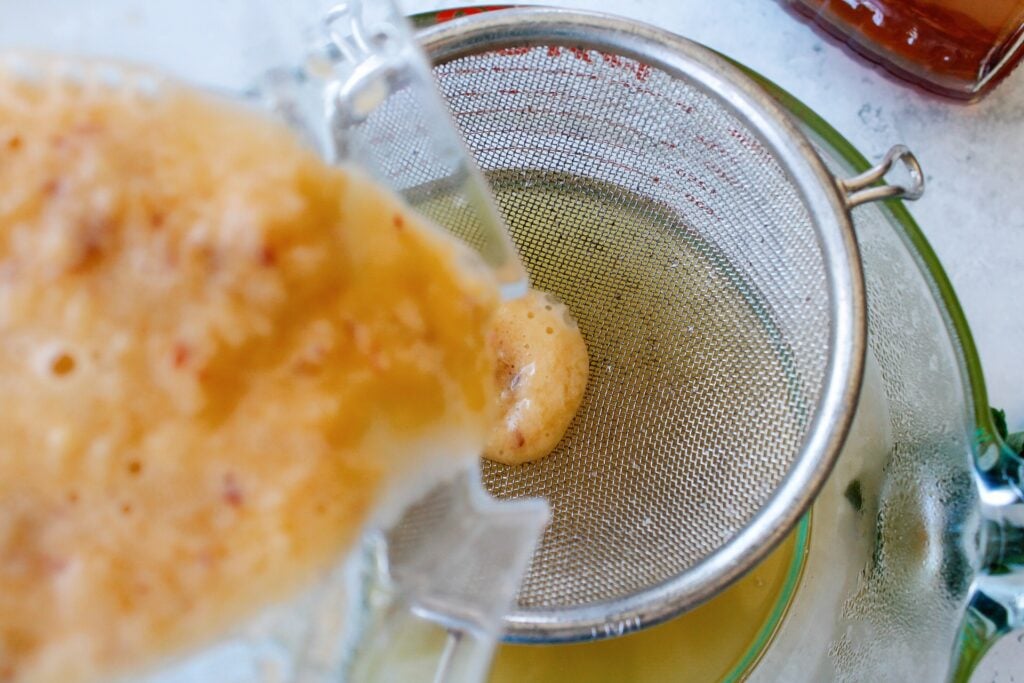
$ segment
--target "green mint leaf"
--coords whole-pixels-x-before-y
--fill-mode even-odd
[[[990,408],[992,416],[998,435],[1005,440],[1008,434],[1008,431],[1005,411],[998,409]]]

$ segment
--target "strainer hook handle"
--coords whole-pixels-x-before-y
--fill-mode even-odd
[[[864,172],[851,178],[838,180],[838,186],[848,209],[867,203],[892,198],[901,198],[907,200],[916,200],[922,196],[925,188],[924,174],[918,161],[912,152],[904,145],[895,145],[886,154],[881,162]],[[894,184],[877,184],[890,172],[897,161],[901,162],[910,176],[910,185]]]

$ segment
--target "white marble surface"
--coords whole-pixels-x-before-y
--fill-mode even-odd
[[[517,4],[544,4],[614,13],[652,23],[707,45],[754,68],[806,103],[870,158],[878,159],[891,144],[901,141],[911,147],[924,167],[928,186],[925,197],[909,207],[943,263],[961,301],[980,352],[992,405],[1006,408],[1012,429],[1024,429],[1024,66],[978,105],[961,105],[924,94],[886,76],[877,68],[856,59],[769,0],[559,0],[540,3],[522,0]],[[1024,637],[1021,633],[995,649],[972,680],[1005,683],[1024,678]],[[403,7],[409,12],[474,5],[467,0],[402,0]]]

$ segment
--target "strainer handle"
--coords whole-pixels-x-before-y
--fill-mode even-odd
[[[846,179],[836,180],[848,210],[866,203],[887,199],[896,198],[915,200],[922,196],[925,188],[924,176],[920,165],[913,153],[905,145],[895,145],[886,154],[881,162],[859,175]],[[901,162],[911,178],[909,185],[897,184],[878,184],[893,168],[897,161]]]

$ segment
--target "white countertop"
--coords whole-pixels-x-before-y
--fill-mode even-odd
[[[543,4],[608,12],[655,24],[711,47],[755,69],[806,103],[870,158],[876,160],[895,142],[909,145],[926,171],[926,197],[908,206],[945,267],[962,304],[978,346],[992,405],[1006,409],[1011,430],[1024,429],[1024,66],[979,104],[961,105],[920,92],[888,77],[878,68],[859,60],[770,0],[562,0],[540,3],[522,0],[516,4]],[[972,681],[1012,682],[1012,673],[1024,671],[1024,635],[1010,639],[990,655]],[[462,7],[482,0],[400,0],[407,12]]]

